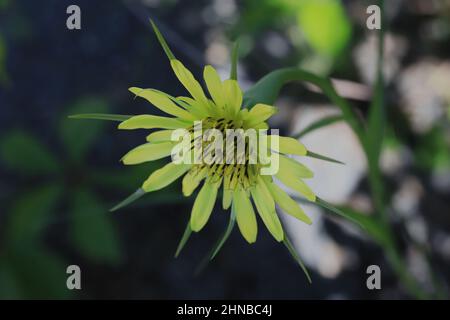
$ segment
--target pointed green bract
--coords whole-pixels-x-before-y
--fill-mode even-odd
[[[190,237],[192,233],[192,230],[190,226],[190,221],[188,221],[185,230],[181,239],[177,247],[176,253],[175,254],[175,258],[177,258],[186,244]]]
[[[307,269],[290,241],[286,235],[283,240],[283,242],[286,247],[291,255],[296,261],[300,266],[305,274],[307,278],[309,283],[311,284],[312,282],[311,278]]]
[[[145,194],[145,192],[142,188],[138,188],[134,193],[118,204],[112,208],[111,207],[110,212],[113,212],[122,208],[130,204],[135,201],[141,197]]]
[[[82,114],[72,115],[68,116],[68,118],[73,119],[84,119],[101,120],[118,121],[120,122],[125,121],[133,117],[133,115],[129,115],[109,114],[91,113],[89,114]]]
[[[337,208],[328,202],[318,197],[314,203],[336,214],[349,220],[353,222],[359,226],[363,229],[365,229],[365,226],[359,221],[352,216]]]
[[[231,234],[234,228],[236,220],[236,215],[234,209],[232,208],[230,215],[229,222],[225,231],[221,238],[218,241],[214,247],[212,251],[210,258],[212,261],[221,249]]]
[[[321,155],[317,153],[312,152],[308,150],[306,156],[313,158],[334,163],[339,164],[345,165],[346,164],[342,162],[326,156]]]
[[[161,45],[169,60],[171,60],[175,59],[175,57],[168,45],[166,41],[154,22],[150,18],[150,22],[155,33],[159,42]]]

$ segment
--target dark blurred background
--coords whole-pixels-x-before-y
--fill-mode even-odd
[[[265,74],[279,67],[298,66],[334,79],[339,92],[351,100],[363,116],[369,104],[376,63],[376,32],[365,28],[369,1],[307,0],[215,0],[211,1],[151,0],[108,1],[94,0],[0,0],[0,298],[175,298],[370,299],[413,298],[402,286],[386,261],[382,250],[362,233],[340,219],[330,219],[316,208],[304,207],[315,222],[311,228],[283,215],[283,220],[296,247],[311,271],[314,284],[308,284],[304,275],[283,246],[276,243],[261,226],[257,243],[249,246],[236,230],[215,260],[199,275],[194,271],[227,225],[227,214],[218,208],[205,229],[193,236],[178,259],[172,258],[189,216],[193,198],[183,199],[179,184],[146,196],[131,206],[112,214],[106,210],[136,189],[149,174],[164,162],[127,167],[118,161],[128,150],[144,141],[145,132],[118,132],[115,123],[66,119],[68,114],[100,112],[134,114],[159,112],[141,100],[134,100],[126,88],[133,86],[156,88],[175,95],[184,93],[150,27],[148,18],[154,19],[177,57],[200,79],[204,64],[213,64],[225,78],[228,72],[230,43],[239,38],[241,49],[239,76],[244,90]],[[387,83],[388,128],[381,165],[389,186],[389,206],[401,251],[411,272],[427,291],[447,296],[450,270],[450,0],[388,0],[386,4],[385,75]],[[332,202],[370,211],[365,160],[354,136],[346,125],[338,123],[305,137],[304,142],[308,147],[347,162],[343,168],[313,160],[307,163],[317,174],[311,184],[320,196]],[[338,112],[315,88],[293,84],[286,87],[277,103],[281,110],[272,123],[287,134],[294,133],[323,115]],[[372,264],[380,265],[382,272],[382,290],[369,291],[366,286],[366,267]],[[66,266],[78,264],[82,271],[82,291],[66,289]],[[68,30],[66,9],[71,3],[81,7],[81,30]]]

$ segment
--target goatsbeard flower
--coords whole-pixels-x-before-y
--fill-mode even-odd
[[[246,100],[236,78],[237,50],[233,53],[231,78],[223,81],[216,70],[209,65],[204,68],[203,76],[209,97],[190,71],[174,56],[158,29],[152,24],[157,37],[170,61],[173,72],[191,96],[174,97],[158,90],[133,87],[129,89],[134,95],[144,99],[169,116],[159,116],[146,114],[133,116],[94,114],[77,115],[72,117],[120,121],[119,128],[124,130],[143,129],[152,130],[146,138],[147,142],[129,151],[122,159],[124,164],[130,165],[157,160],[171,156],[171,162],[150,174],[138,190],[111,210],[116,210],[134,201],[146,193],[160,190],[182,177],[182,191],[185,196],[189,196],[199,189],[192,208],[190,219],[177,250],[177,256],[192,232],[198,232],[206,225],[219,197],[224,210],[231,209],[229,223],[225,233],[212,252],[210,259],[214,257],[230,234],[236,221],[242,235],[248,243],[256,242],[258,230],[256,216],[259,215],[267,229],[277,241],[283,242],[305,272],[310,282],[308,273],[285,233],[276,211],[276,204],[287,213],[310,225],[310,219],[295,200],[275,182],[278,181],[297,195],[341,215],[345,214],[316,196],[303,180],[313,177],[313,172],[291,156],[308,156],[339,163],[339,161],[310,152],[296,139],[279,135],[277,130],[271,130],[271,135],[267,135],[268,121],[278,110],[273,106],[255,102],[255,92],[249,93]],[[181,143],[175,138],[181,129],[184,133],[181,152],[174,152]],[[226,143],[217,145],[217,134],[227,137]],[[246,132],[256,132],[256,140],[251,141]],[[235,136],[229,141],[228,134],[230,129]],[[201,129],[198,136],[198,123]],[[200,151],[200,158],[195,151]],[[233,161],[228,161],[230,154]],[[234,144],[235,137],[238,143]]]
[[[250,243],[255,243],[257,236],[257,229],[256,211],[268,230],[277,241],[283,241],[285,237],[282,225],[276,211],[276,204],[289,214],[310,225],[311,221],[296,201],[274,182],[274,178],[310,201],[315,201],[315,194],[303,180],[313,177],[313,173],[306,167],[287,155],[305,156],[307,151],[304,145],[294,138],[270,134],[265,145],[267,155],[275,152],[280,163],[274,175],[260,174],[265,165],[260,163],[250,163],[248,147],[243,154],[244,161],[230,163],[218,162],[182,163],[171,162],[152,173],[142,185],[140,193],[160,190],[182,177],[182,189],[184,196],[190,196],[198,187],[200,189],[193,205],[189,225],[191,230],[197,232],[203,228],[209,219],[219,195],[219,190],[222,189],[222,209],[232,209],[242,236]],[[243,93],[237,81],[233,79],[222,81],[215,69],[209,65],[204,68],[203,77],[211,99],[206,95],[201,85],[181,62],[175,58],[163,41],[163,46],[170,59],[170,64],[177,78],[191,96],[173,97],[158,90],[133,87],[129,89],[133,94],[146,100],[169,116],[141,115],[134,116],[120,123],[118,128],[126,130],[137,129],[157,129],[147,136],[147,142],[129,151],[122,159],[127,166],[169,157],[176,143],[172,138],[174,131],[181,128],[185,129],[192,135],[196,122],[201,122],[206,129],[214,129],[226,136],[226,130],[265,130],[269,128],[267,120],[278,111],[274,106],[259,104],[243,108]],[[189,139],[191,151],[200,146],[205,150],[213,143],[200,138],[200,144],[197,139]],[[236,144],[224,152],[236,153]],[[278,147],[275,151],[271,142],[276,138]]]
[[[222,187],[222,209],[228,209],[233,205],[238,226],[244,238],[250,243],[256,242],[257,233],[257,222],[253,202],[259,215],[267,228],[277,241],[282,241],[284,237],[283,229],[275,209],[275,204],[279,205],[284,211],[309,224],[312,222],[297,203],[284,191],[274,183],[272,175],[261,175],[262,163],[250,163],[248,148],[244,155],[246,159],[237,163],[213,162],[208,164],[204,159],[198,163],[170,163],[152,173],[142,185],[142,191],[149,192],[159,190],[182,177],[182,189],[184,196],[189,196],[200,187],[191,212],[190,225],[192,230],[198,232],[204,227],[210,216]],[[170,63],[175,74],[191,96],[174,98],[154,89],[144,89],[133,87],[128,90],[144,99],[172,117],[165,117],[150,115],[138,115],[120,123],[119,129],[158,129],[147,136],[147,142],[128,152],[122,159],[124,164],[137,164],[170,156],[173,149],[177,142],[172,141],[172,135],[176,129],[185,128],[191,135],[198,120],[205,128],[218,130],[226,137],[226,130],[268,129],[267,121],[276,111],[275,107],[263,104],[256,104],[248,109],[242,108],[243,94],[237,81],[230,79],[222,81],[213,66],[205,66],[203,76],[212,100],[206,96],[201,86],[191,73],[179,60],[171,59]],[[306,156],[306,148],[294,138],[278,136],[279,164],[275,177],[285,185],[311,201],[315,201],[315,195],[302,179],[312,178],[313,174],[308,168],[286,155]],[[274,152],[270,141],[274,141],[274,136],[268,136],[267,154]],[[214,143],[200,138],[203,151]],[[190,139],[191,150],[200,147],[194,139]],[[236,145],[224,153],[237,154]]]

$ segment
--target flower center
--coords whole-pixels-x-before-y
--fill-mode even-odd
[[[217,182],[224,178],[224,187],[227,189],[235,189],[239,184],[246,189],[255,184],[260,167],[257,161],[252,161],[255,157],[255,153],[257,149],[257,134],[255,130],[244,130],[241,124],[236,121],[223,118],[218,119],[206,118],[201,123],[201,128],[200,133],[197,124],[189,129],[192,137],[191,144],[191,149],[196,160],[192,169],[192,174],[197,174],[209,178],[211,182]]]

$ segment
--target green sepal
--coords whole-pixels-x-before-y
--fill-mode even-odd
[[[132,115],[127,115],[111,114],[91,113],[89,114],[80,114],[72,115],[68,116],[68,118],[73,119],[83,119],[102,120],[116,121],[121,122],[129,119],[134,116]]]
[[[185,230],[181,239],[179,243],[175,254],[175,258],[177,258],[186,244],[190,237],[192,233],[192,230],[190,225],[190,221],[189,219],[185,229]]]
[[[309,283],[311,284],[312,282],[310,275],[306,267],[301,259],[290,241],[286,235],[285,233],[283,240],[283,243],[286,247],[291,255],[294,259],[299,265],[305,274],[307,278]]]
[[[346,164],[338,160],[325,156],[321,155],[317,153],[312,152],[308,150],[306,156],[309,157],[317,159],[334,163],[344,165]]]
[[[154,22],[150,18],[150,22],[158,40],[164,51],[169,59],[169,60],[173,60],[176,59],[174,55],[168,45],[166,41]]]
[[[108,211],[113,212],[122,208],[130,204],[138,199],[143,196],[146,192],[141,188],[140,188],[135,191],[135,192],[125,199],[115,206]]]

